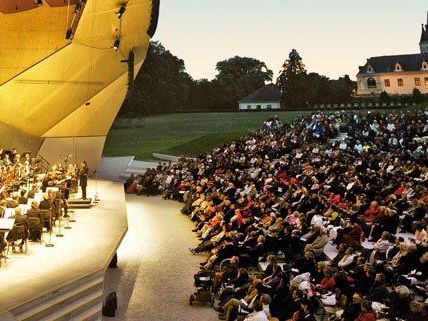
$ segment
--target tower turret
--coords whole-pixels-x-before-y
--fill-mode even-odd
[[[419,45],[420,45],[420,49],[421,53],[428,53],[428,12],[427,15],[427,23],[424,27],[424,24],[422,24],[422,30],[421,37]]]

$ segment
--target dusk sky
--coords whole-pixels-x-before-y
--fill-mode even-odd
[[[368,57],[395,54],[418,53],[421,30],[421,24],[427,22],[428,1],[422,0],[295,0],[162,0],[159,26],[155,39],[161,41],[166,48],[185,61],[187,70],[195,79],[206,78],[211,79],[216,75],[215,66],[216,62],[236,55],[252,57],[262,60],[274,71],[276,77],[281,66],[291,49],[296,48],[301,55],[308,70],[320,73],[334,78],[348,73],[354,79],[359,65],[363,65]]]

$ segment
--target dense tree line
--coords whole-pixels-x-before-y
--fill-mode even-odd
[[[305,107],[313,104],[330,103],[343,103],[352,100],[357,88],[356,82],[351,80],[348,74],[336,80],[332,80],[325,76],[314,73],[308,73],[298,52],[294,48],[290,53],[288,59],[284,62],[283,67],[277,80],[277,85],[281,88],[282,94],[282,100],[285,106],[296,107]]]
[[[216,66],[217,76],[212,80],[205,79],[195,80],[186,72],[184,61],[175,56],[159,42],[151,42],[148,51],[146,60],[135,80],[134,88],[128,95],[121,110],[121,115],[143,115],[167,113],[182,111],[233,111],[237,110],[239,100],[272,81],[273,73],[262,61],[252,58],[236,56],[226,60],[218,62]],[[284,65],[277,83],[283,92],[283,102],[285,106],[304,107],[308,104],[329,102],[329,103],[350,101],[353,92],[356,88],[356,84],[347,76],[334,80],[315,73],[307,73],[306,69],[299,54],[294,49],[290,54]]]

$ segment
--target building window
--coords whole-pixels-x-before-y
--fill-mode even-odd
[[[384,81],[385,87],[390,87],[390,79],[385,79]]]
[[[425,77],[424,80],[425,85],[428,85],[428,77]]]
[[[415,86],[421,86],[421,79],[419,78],[415,78]]]
[[[401,69],[402,69],[400,64],[397,63],[395,67],[396,72],[397,71],[401,71]]]
[[[263,107],[261,105],[257,105],[257,109],[259,110]]]
[[[247,105],[247,109],[251,109],[251,105]]]
[[[272,109],[272,105],[270,104],[268,104],[267,107],[267,109]]]
[[[422,68],[423,70],[427,70],[428,68],[428,66],[427,62],[423,62]]]
[[[403,79],[402,78],[398,78],[397,81],[397,83],[399,87],[403,87],[404,85]]]
[[[367,84],[368,88],[376,88],[376,80],[373,78],[368,78],[367,80]]]

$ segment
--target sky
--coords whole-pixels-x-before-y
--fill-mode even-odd
[[[309,72],[316,72],[334,79],[347,73],[354,79],[360,65],[364,65],[367,58],[375,56],[398,54],[418,53],[422,23],[427,24],[428,1],[424,0],[242,0],[161,0],[161,9],[158,29],[154,39],[159,41],[174,54],[185,61],[187,72],[195,79],[212,79],[216,76],[215,66],[217,62],[237,55],[256,58],[265,62],[276,78],[283,63],[292,48],[298,50]]]

